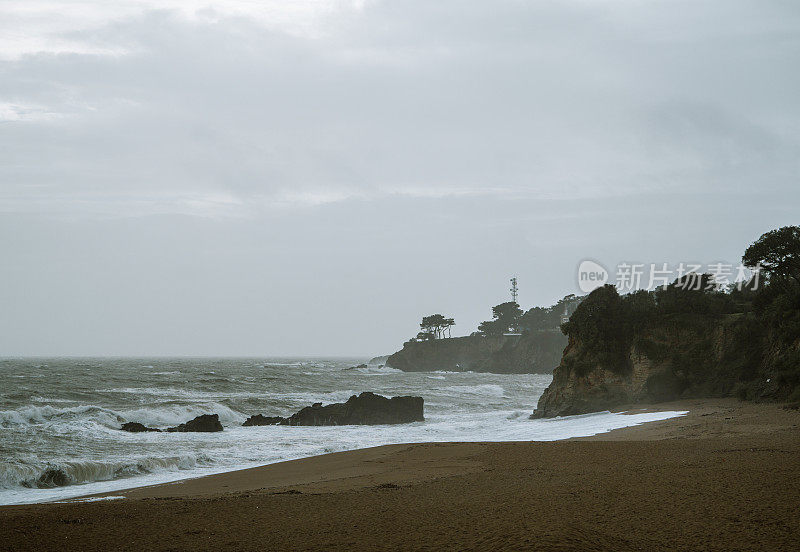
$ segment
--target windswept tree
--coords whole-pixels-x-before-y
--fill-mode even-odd
[[[448,338],[452,337],[451,334],[451,329],[455,324],[454,318],[445,318],[443,329],[443,334],[445,330],[447,332],[447,336]]]
[[[786,226],[768,232],[763,235],[746,249],[742,259],[744,265],[753,268],[758,266],[768,279],[773,280],[793,281],[800,284],[800,226]]]
[[[448,318],[440,314],[435,314],[423,317],[420,327],[422,331],[418,334],[417,339],[440,339],[444,337],[446,331],[449,338],[450,334],[450,329],[455,323],[454,318]],[[422,334],[433,336],[421,338]]]
[[[500,304],[492,308],[493,320],[482,322],[479,326],[479,331],[486,335],[501,335],[511,330],[516,331],[519,326],[520,319],[523,313],[518,304],[512,301]]]

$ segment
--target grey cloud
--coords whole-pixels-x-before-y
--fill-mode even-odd
[[[41,53],[0,60],[0,118],[0,174],[0,252],[10,268],[0,278],[0,297],[7,313],[0,327],[0,353],[253,354],[387,352],[411,335],[419,315],[438,310],[456,315],[459,331],[469,332],[505,294],[507,277],[520,276],[524,306],[549,303],[574,290],[572,271],[582,257],[614,261],[736,260],[745,244],[767,229],[792,222],[800,205],[799,65],[800,14],[793,2],[574,2],[371,2],[311,35],[282,32],[257,18],[220,11],[189,19],[183,11],[155,10],[73,30],[60,38],[95,53]]]
[[[556,5],[551,3],[524,5],[512,2],[493,6],[414,3],[372,5],[332,35],[314,41],[265,30],[256,22],[241,18],[191,21],[162,10],[83,34],[88,41],[123,46],[133,53],[123,56],[41,55],[6,64],[2,96],[27,98],[73,116],[57,124],[7,123],[3,138],[6,160],[16,167],[2,178],[13,183],[37,178],[69,194],[116,190],[124,196],[147,190],[171,190],[208,195],[218,193],[269,200],[290,190],[338,196],[425,188],[470,189],[485,187],[537,194],[591,195],[713,183],[715,168],[730,158],[729,137],[707,124],[713,116],[736,128],[732,140],[752,143],[767,137],[794,153],[799,136],[786,128],[781,136],[769,125],[771,111],[797,107],[796,97],[783,96],[781,105],[763,105],[741,90],[754,88],[749,72],[766,73],[761,62],[776,53],[762,46],[750,54],[754,62],[733,72],[732,57],[742,55],[741,39],[749,34],[740,19],[724,19],[709,39],[702,24],[721,10],[687,10],[682,18],[670,17],[662,4],[648,11],[625,3]],[[726,3],[726,9],[753,20],[760,44],[773,42],[784,57],[799,57],[784,50],[786,29],[793,29],[779,11]],[[775,159],[747,155],[740,159],[773,177]],[[782,59],[772,72],[782,88],[796,87],[796,77],[780,69],[792,60]],[[40,165],[18,163],[35,157],[46,161],[52,172],[42,175]],[[673,134],[684,123],[691,127],[690,141]],[[697,166],[690,160],[700,153],[705,161]],[[682,40],[666,41],[672,32]]]

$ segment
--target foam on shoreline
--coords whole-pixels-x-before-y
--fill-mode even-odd
[[[193,463],[165,466],[155,463],[153,471],[144,470],[128,477],[112,478],[107,466],[97,466],[98,480],[54,488],[7,488],[0,491],[0,504],[5,505],[60,501],[78,497],[175,482],[330,453],[374,447],[383,445],[413,443],[551,441],[591,436],[614,430],[685,415],[688,411],[674,411],[631,413],[618,413],[604,412],[549,419],[527,420],[527,412],[510,411],[479,415],[462,415],[460,419],[451,417],[400,426],[365,426],[297,427],[268,426],[248,428],[235,427],[226,429],[229,433],[237,432],[239,439],[252,439],[255,445],[281,434],[290,436],[297,446],[288,446],[268,459],[225,465],[200,465]],[[150,434],[141,438],[174,438],[171,434]]]

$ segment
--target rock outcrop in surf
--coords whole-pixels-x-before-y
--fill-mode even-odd
[[[268,416],[264,416],[260,414],[255,415],[251,416],[241,425],[246,426],[255,426],[276,425],[281,423],[285,418],[278,416],[272,417]]]
[[[335,403],[323,406],[322,403],[316,403],[301,410],[289,417],[269,417],[258,414],[249,418],[244,422],[243,426],[268,425],[314,426],[347,425],[373,425],[410,423],[424,420],[424,401],[423,397],[407,396],[400,396],[389,398],[369,392],[364,392],[357,396],[353,395],[344,403]]]
[[[143,432],[161,432],[160,429],[148,427],[143,424],[136,422],[128,422],[124,423],[120,429],[124,431],[136,433]]]
[[[166,432],[214,432],[223,431],[223,427],[219,419],[218,414],[203,414],[187,422],[174,427],[167,428]]]
[[[218,414],[203,414],[193,419],[174,427],[169,427],[164,430],[148,427],[143,424],[136,422],[128,422],[122,425],[121,430],[134,433],[145,432],[216,432],[223,431],[223,427],[219,419]]]

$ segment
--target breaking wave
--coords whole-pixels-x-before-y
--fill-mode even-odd
[[[505,391],[502,386],[494,384],[479,384],[477,385],[457,385],[444,387],[441,389],[456,393],[472,395],[482,395],[496,397],[504,397]]]
[[[99,461],[69,461],[50,463],[33,462],[18,460],[0,465],[0,488],[26,487],[31,488],[51,488],[131,477],[163,471],[180,470],[187,470],[212,463],[211,458],[201,454],[166,457],[143,457],[118,461],[103,462]]]
[[[109,426],[125,422],[124,418],[112,410],[92,405],[85,405],[61,408],[54,407],[49,405],[41,406],[27,406],[14,410],[0,411],[0,427],[8,427],[24,425],[42,424],[53,421],[75,421],[81,419],[92,419]]]
[[[94,405],[83,405],[59,408],[51,405],[35,406],[25,406],[15,410],[0,411],[0,427],[7,427],[43,424],[79,424],[87,422],[116,429],[123,423],[130,421],[157,427],[178,425],[202,414],[217,413],[223,424],[240,424],[248,417],[244,414],[236,411],[225,405],[214,402],[186,405],[174,405],[155,407],[146,407],[118,411]]]

